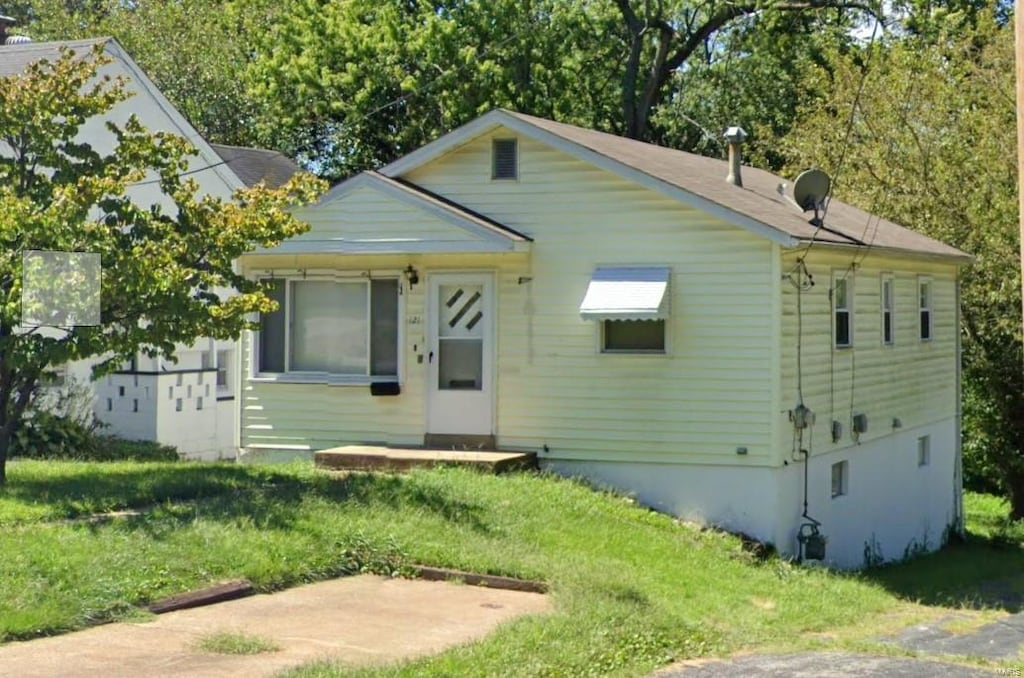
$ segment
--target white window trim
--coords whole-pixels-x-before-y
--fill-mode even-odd
[[[285,313],[284,352],[286,372],[260,372],[259,366],[261,347],[261,330],[250,331],[251,341],[247,380],[256,383],[321,384],[331,386],[366,386],[372,383],[403,383],[405,362],[405,312],[406,296],[409,292],[401,271],[388,269],[364,272],[324,271],[255,271],[251,273],[255,282],[274,280],[283,280],[285,284]],[[287,371],[290,354],[290,332],[291,322],[290,283],[296,281],[333,281],[341,283],[352,283],[361,282],[366,284],[368,298],[370,293],[370,280],[389,279],[398,280],[398,336],[397,375],[369,375],[370,365],[367,360],[367,375],[344,375],[318,371]],[[259,324],[260,316],[256,313],[255,322]],[[368,322],[368,334],[373,331]],[[228,378],[230,383],[231,375],[229,370]]]
[[[853,348],[854,344],[854,306],[854,282],[852,274],[848,274],[846,269],[839,271],[833,271],[832,280],[831,310],[830,319],[832,328],[833,350],[843,350]],[[839,344],[836,329],[836,319],[840,309],[847,314],[848,343]],[[841,282],[845,285],[846,295],[846,306],[841,309],[836,305],[836,293],[837,285]]]
[[[881,309],[880,326],[881,344],[884,346],[894,346],[896,342],[896,322],[895,309],[896,303],[895,276],[891,273],[882,273],[880,287],[880,305]],[[890,320],[890,336],[887,341],[885,334],[885,319],[887,313]],[[887,282],[890,287],[890,294],[888,300],[886,299],[885,290]],[[888,309],[886,307],[887,300],[890,305]]]
[[[919,276],[917,282],[918,328],[918,338],[921,343],[928,343],[934,340],[934,286],[931,277],[927,276]],[[926,311],[928,312],[928,338],[921,337],[922,324],[921,323],[921,314]],[[921,306],[921,289],[922,285],[927,285],[927,306]]]

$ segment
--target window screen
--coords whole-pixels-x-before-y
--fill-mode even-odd
[[[614,352],[663,353],[665,349],[665,320],[605,320],[603,324],[602,350],[606,352]]]
[[[366,285],[362,283],[340,284],[333,281],[292,281],[290,343],[291,349],[290,370],[324,372],[339,374],[366,374],[367,355],[368,307]]]

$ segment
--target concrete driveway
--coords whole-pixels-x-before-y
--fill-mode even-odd
[[[191,678],[250,677],[272,676],[284,670],[320,659],[340,660],[355,667],[380,664],[431,654],[485,637],[501,623],[522,615],[548,612],[549,600],[543,595],[437,582],[383,578],[366,575],[311,584],[268,595],[259,595],[200,608],[167,613],[147,622],[110,624],[60,636],[0,645],[0,674],[22,678],[153,677],[187,676]],[[269,639],[281,648],[277,651],[246,656],[211,654],[198,651],[194,645],[203,637],[216,632],[244,633]]]
[[[688,662],[657,673],[657,678],[871,678],[881,676],[896,678],[979,678],[993,676],[994,672],[934,661],[910,658],[883,657],[843,653],[822,652],[785,655],[762,655],[722,661]]]

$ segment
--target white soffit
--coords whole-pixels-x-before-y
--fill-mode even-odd
[[[668,287],[670,272],[669,267],[599,267],[595,271],[588,286],[586,294],[580,306],[580,315],[588,320],[653,320],[666,318],[668,311]]]

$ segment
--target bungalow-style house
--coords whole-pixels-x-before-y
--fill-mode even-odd
[[[89,385],[97,418],[108,426],[107,432],[130,439],[153,440],[174,446],[186,457],[204,459],[234,457],[238,446],[234,389],[238,342],[203,339],[191,346],[177,346],[178,362],[138,356],[117,373],[91,383],[91,360],[64,366],[55,381],[58,386],[73,381]],[[101,71],[113,77],[123,77],[134,96],[116,106],[107,118],[123,124],[133,113],[149,130],[169,132],[187,138],[198,151],[190,164],[191,176],[206,194],[228,198],[239,188],[264,181],[276,187],[297,171],[295,164],[274,152],[208,144],[113,38],[59,42],[35,43],[21,36],[5,36],[10,19],[0,18],[0,77],[20,74],[30,64],[43,60],[56,61],[64,48],[85,56],[98,44],[113,61]],[[101,152],[112,149],[113,138],[98,118],[84,125],[81,136]],[[157,185],[144,184],[134,188],[132,196],[139,204],[155,204],[164,198]]]
[[[350,443],[536,451],[542,466],[626,490],[651,507],[769,541],[782,551],[851,568],[939,547],[960,522],[958,271],[970,258],[959,250],[836,201],[813,215],[796,206],[784,179],[746,166],[730,179],[728,163],[504,110],[495,110],[378,170],[355,175],[299,214],[313,228],[275,249],[252,252],[238,262],[248,277],[267,281],[282,309],[265,317],[242,341],[240,442],[245,454],[305,453]]]

